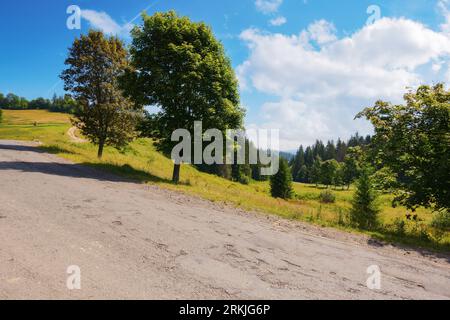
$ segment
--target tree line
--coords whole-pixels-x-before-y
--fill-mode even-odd
[[[5,95],[2,93],[0,93],[0,109],[13,110],[48,110],[52,112],[70,113],[74,113],[76,106],[76,101],[68,94],[60,96],[54,95],[52,99],[48,99],[40,97],[32,100],[28,100],[13,93],[9,93]]]
[[[346,142],[338,139],[336,143],[332,140],[325,144],[319,140],[312,146],[305,147],[301,145],[295,156],[291,159],[289,164],[291,168],[293,181],[303,183],[322,184],[328,186],[334,185],[336,187],[345,185],[348,188],[353,181],[358,177],[358,169],[360,165],[362,155],[365,150],[370,144],[371,140],[370,136],[363,137],[356,133]]]
[[[375,129],[375,136],[362,138],[357,135],[352,137],[346,144],[339,140],[336,146],[331,140],[325,147],[319,140],[314,146],[300,149],[288,165],[286,160],[282,160],[282,170],[270,180],[272,196],[287,199],[293,198],[292,180],[327,185],[349,185],[356,180],[356,190],[350,215],[352,223],[362,229],[375,229],[378,223],[377,216],[379,210],[376,204],[377,192],[388,191],[395,195],[393,206],[402,205],[413,211],[420,207],[430,208],[437,213],[432,223],[446,230],[450,229],[450,95],[443,83],[432,86],[422,85],[415,91],[411,89],[404,95],[405,104],[394,105],[388,102],[377,101],[374,106],[365,109],[355,118],[365,118],[371,122]]]

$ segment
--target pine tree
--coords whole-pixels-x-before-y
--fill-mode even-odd
[[[308,183],[309,175],[309,171],[306,165],[303,165],[299,172],[298,173],[296,182],[297,181],[303,183]]]
[[[352,223],[358,227],[362,229],[368,230],[372,230],[376,228],[378,223],[378,215],[380,211],[377,205],[377,195],[372,183],[371,178],[367,169],[364,169],[361,173],[361,175],[356,184],[357,188],[352,203],[352,208],[350,212],[350,218]]]
[[[277,198],[287,199],[291,199],[293,195],[292,182],[292,174],[288,164],[286,160],[282,158],[280,158],[279,170],[277,174],[273,175],[270,180],[271,192],[272,197]]]
[[[321,165],[322,161],[321,161],[320,157],[317,157],[314,162],[311,168],[309,178],[311,183],[317,184],[316,185],[317,187],[320,182],[321,182]]]
[[[306,166],[310,168],[311,167],[313,166],[315,160],[314,153],[311,147],[307,147],[306,151],[305,152],[305,162]]]
[[[299,173],[305,163],[304,157],[305,157],[303,146],[300,146],[300,147],[295,157],[292,162],[292,173],[294,181],[299,182],[301,182],[298,180],[299,174]]]
[[[336,148],[334,142],[335,141],[328,141],[325,150],[325,154],[323,159],[326,160],[332,160],[336,158]]]
[[[345,142],[344,142],[340,139],[339,138],[336,147],[336,160],[339,162],[344,162],[346,153],[347,153],[347,146]]]

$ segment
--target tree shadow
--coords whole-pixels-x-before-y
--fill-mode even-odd
[[[416,243],[420,240],[416,237],[408,236],[405,238],[401,238],[388,235],[388,239],[380,239],[379,237],[375,236],[370,237],[367,242],[368,245],[375,248],[382,248],[388,246],[392,246],[403,251],[407,254],[411,252],[415,252],[419,254],[424,257],[434,259],[442,259],[449,263],[450,263],[450,256],[449,249],[450,249],[448,244],[434,243],[433,245],[429,244],[429,248],[427,247],[420,247],[420,244]]]
[[[150,182],[155,183],[162,183],[173,184],[172,180],[160,177],[152,174],[146,171],[136,169],[131,166],[127,164],[123,165],[117,165],[109,163],[92,163],[86,162],[81,164],[82,166],[86,166],[100,172],[107,172],[111,174],[123,177],[127,179],[144,183]],[[180,185],[184,185],[184,183],[179,183]]]
[[[10,144],[0,143],[0,150],[7,150],[24,152],[45,153],[57,154],[60,153],[74,154],[75,153],[71,151],[60,147],[55,145],[47,146],[36,146],[28,145]]]
[[[149,182],[156,183],[167,183],[172,184],[171,180],[162,178],[141,170],[138,170],[128,165],[123,165],[123,166],[104,163],[93,163],[87,162],[79,164],[52,162],[23,162],[17,161],[15,162],[0,162],[0,171],[5,170],[11,170],[30,173],[41,173],[51,175],[61,176],[73,178],[90,179],[102,181],[136,183],[145,183]]]
[[[171,180],[163,178],[142,170],[136,169],[127,164],[123,165],[119,165],[108,163],[85,162],[78,164],[58,162],[24,162],[18,161],[16,162],[0,162],[0,170],[13,170],[25,172],[35,172],[53,175],[66,176],[66,177],[91,179],[103,181],[121,182],[138,183],[136,182],[145,183],[149,182],[154,183],[161,183],[174,184]],[[76,154],[76,153],[56,145],[44,146],[37,146],[3,143],[0,142],[0,150],[7,150],[23,152],[32,152],[41,154],[45,153],[56,154],[62,153],[69,154]],[[188,185],[184,183],[178,183],[181,185]]]
[[[8,150],[15,151],[30,152],[43,153],[46,152],[40,149],[40,148],[35,146],[19,145],[12,145],[8,144],[0,143],[0,150]]]
[[[41,152],[53,154],[65,153],[68,154],[75,154],[75,153],[69,150],[60,147],[55,145],[50,145],[52,146],[39,146],[38,148]]]

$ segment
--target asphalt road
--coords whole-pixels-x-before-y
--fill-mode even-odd
[[[0,299],[248,299],[450,299],[450,257],[380,245],[364,237],[282,220],[261,214],[249,213],[156,187],[139,184],[66,161],[21,143],[9,141],[0,141]],[[370,290],[366,284],[368,267],[377,265],[381,272],[381,290]],[[69,266],[79,267],[81,289],[70,290],[67,285]]]

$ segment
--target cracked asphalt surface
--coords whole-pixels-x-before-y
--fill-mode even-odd
[[[44,153],[28,143],[0,140],[0,299],[450,299],[450,260],[448,255],[438,255],[377,244],[369,241],[366,237],[279,219],[261,214],[247,212],[156,187],[136,183]],[[368,266],[377,265],[381,268],[381,290],[369,290],[366,285]],[[67,268],[73,265],[79,266],[81,271],[81,290],[68,290],[66,283],[68,277]]]

